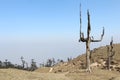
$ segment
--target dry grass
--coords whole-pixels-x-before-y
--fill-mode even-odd
[[[13,69],[0,69],[0,80],[71,80],[67,77],[66,77],[64,73],[54,74],[56,73],[46,73],[32,72],[25,71],[21,70]]]
[[[83,70],[79,70],[75,72],[65,73],[47,73],[49,72],[43,73],[38,72],[40,71],[30,72],[21,70],[13,69],[0,69],[0,80],[120,80],[120,73],[118,72],[111,71],[98,69],[97,68],[91,73],[87,73]]]
[[[120,77],[120,73],[118,72],[111,71],[98,69],[93,69],[95,70],[91,73],[87,73],[82,71],[72,73],[68,73],[66,76],[70,77],[72,80],[109,80],[114,77],[116,78],[116,77]],[[119,79],[120,79],[120,78],[119,78]]]

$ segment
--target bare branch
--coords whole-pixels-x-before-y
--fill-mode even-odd
[[[84,33],[81,33],[82,37],[81,35],[81,40],[82,42],[86,42],[87,40],[87,38],[84,38]]]
[[[82,20],[81,15],[81,3],[80,6],[80,38],[81,36],[81,32],[82,22],[81,18]]]
[[[95,40],[91,38],[91,42],[98,42],[102,41],[104,34],[104,28],[103,26],[103,31],[101,37],[101,39],[99,40]]]
[[[113,49],[113,36],[111,39],[110,46],[111,44],[111,49]]]
[[[84,38],[84,33],[81,33],[81,38],[80,36],[79,42],[82,41],[82,42],[86,42],[87,40],[88,39]]]
[[[87,35],[89,39],[90,36],[91,27],[90,22],[90,17],[89,10],[87,11],[88,19],[88,24]]]
[[[80,6],[80,37],[79,42],[82,41],[82,42],[86,42],[86,39],[84,37],[84,33],[81,32],[82,23],[81,12],[81,3]]]
[[[113,52],[113,37],[111,37],[111,43],[110,41],[111,50],[109,51]]]
[[[80,6],[80,36],[79,43],[83,37],[82,36],[81,28],[82,26],[81,14],[81,3]]]

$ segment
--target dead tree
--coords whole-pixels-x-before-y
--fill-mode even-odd
[[[90,21],[90,17],[89,10],[87,10],[88,22],[87,34],[87,38],[84,38],[84,34],[85,33],[81,32],[82,23],[81,16],[81,9],[80,10],[80,36],[79,43],[81,41],[86,43],[86,70],[87,72],[91,72],[90,65],[90,43],[93,42],[98,42],[102,41],[104,34],[104,28],[103,26],[103,31],[101,35],[101,39],[99,40],[94,40],[94,38],[90,36],[91,28]],[[80,7],[81,8],[81,4]]]
[[[26,66],[27,71],[28,69],[28,64],[29,63],[25,62]]]
[[[113,51],[113,38],[111,38],[110,47],[108,45],[107,50],[108,54],[107,65],[107,69],[110,70],[111,60],[112,60],[114,55],[115,55],[115,51]]]
[[[23,70],[25,66],[25,61],[23,57],[24,56],[21,56],[22,66]]]
[[[37,66],[35,61],[33,60],[35,59],[31,59],[31,71],[33,71],[37,69]]]
[[[8,68],[8,60],[6,58],[4,64],[5,62],[5,68]]]

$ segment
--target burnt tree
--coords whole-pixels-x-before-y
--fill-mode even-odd
[[[112,60],[114,55],[115,55],[115,51],[113,51],[113,38],[111,38],[110,46],[107,47],[108,56],[107,63],[107,69],[110,70],[111,60]]]
[[[90,17],[89,10],[87,10],[88,22],[87,35],[86,39],[85,37],[84,39],[84,34],[85,33],[81,32],[82,23],[81,16],[81,4],[80,6],[80,36],[79,43],[81,41],[86,43],[86,70],[87,72],[91,72],[90,65],[90,43],[93,42],[98,42],[102,41],[104,34],[104,28],[103,26],[103,31],[101,35],[101,39],[97,40],[94,40],[93,35],[92,37],[90,36],[91,28],[90,21]]]

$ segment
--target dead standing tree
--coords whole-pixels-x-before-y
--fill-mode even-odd
[[[23,56],[21,56],[22,66],[23,70],[25,66],[25,61]]]
[[[114,55],[115,55],[115,51],[113,51],[113,38],[111,38],[110,47],[108,45],[107,50],[108,54],[107,65],[107,69],[110,70],[111,60],[112,60]]]
[[[94,40],[94,38],[92,37],[90,37],[91,28],[90,21],[90,17],[89,10],[87,10],[88,22],[87,34],[87,38],[84,38],[84,34],[85,33],[81,32],[82,23],[81,16],[81,9],[80,10],[80,37],[79,42],[82,41],[82,42],[86,42],[86,70],[87,72],[91,72],[90,65],[90,43],[93,42],[98,42],[102,41],[104,34],[104,28],[103,26],[103,31],[101,35],[101,39],[99,40]],[[81,8],[81,4],[80,7]]]

